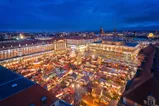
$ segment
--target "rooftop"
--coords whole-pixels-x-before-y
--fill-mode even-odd
[[[148,97],[149,93],[152,93],[153,96],[156,100],[156,104],[159,104],[159,91],[158,93],[159,88],[159,84],[156,79],[152,77],[152,78],[149,79],[143,83],[139,86],[134,89],[129,93],[123,96],[125,97],[136,102],[137,103],[142,104],[140,105],[145,105],[143,104],[144,102],[142,101],[147,100],[147,95]]]
[[[66,39],[70,39],[79,40],[85,39],[83,40],[90,39],[94,39],[98,37],[96,36],[89,36],[91,37],[87,36],[85,37],[79,36],[67,36]]]
[[[20,79],[13,80],[9,82],[7,82],[0,86],[0,100],[2,100],[11,96],[24,90],[28,88],[33,86],[34,84],[34,83],[24,78],[18,78]]]
[[[138,45],[138,43],[132,42],[126,42],[128,43],[124,43],[124,44],[120,46],[123,46],[134,47]],[[106,41],[118,42],[122,42],[122,40],[108,40]],[[93,42],[97,44],[102,44],[102,41],[96,41],[98,42]]]
[[[0,100],[2,100],[12,95],[24,90],[25,89],[26,89],[34,85],[34,83],[27,79],[26,79],[23,77],[5,68],[1,66],[0,67],[0,94],[1,94],[0,96]]]
[[[57,99],[50,93],[45,89],[43,88],[39,85],[34,83],[28,79],[25,78],[1,66],[0,67],[0,106],[28,106],[32,104],[34,104],[36,106],[43,106],[41,99],[42,97],[46,97],[47,99],[47,104],[46,106],[53,104]]]
[[[66,102],[62,100],[59,100],[55,102],[55,106],[73,106],[71,105]]]
[[[128,43],[123,44],[126,46],[133,47],[134,47],[138,45],[138,43],[130,42]]]
[[[20,46],[24,46],[28,45],[27,46],[31,45],[42,44],[44,43],[45,44],[51,43],[55,40],[59,40],[64,38],[59,38],[55,37],[53,38],[48,40],[44,40],[32,39],[16,40],[8,42],[0,42],[0,49],[3,49],[1,50],[9,48],[19,47],[20,44]]]
[[[153,66],[153,61],[155,50],[155,46],[151,44],[150,45],[143,49],[142,48],[140,52],[139,53],[139,54],[143,54],[147,56],[147,60],[145,64],[144,62],[142,66],[143,70],[142,72],[141,70],[141,73],[139,77],[134,77],[130,86],[130,88],[124,95],[127,99],[131,100],[141,105],[144,105],[144,100],[147,100],[147,97],[151,92],[153,96],[156,100],[156,104],[159,104],[159,94],[158,90],[159,88],[158,75],[156,71],[152,73],[151,70],[152,64]],[[158,52],[155,53],[158,55]]]
[[[43,106],[41,99],[44,97],[48,98],[47,99],[47,105],[45,106],[49,106],[54,103],[57,99],[50,93],[48,91],[37,84],[35,84],[35,85],[18,93],[7,98],[1,101],[0,102],[0,106],[29,106],[30,104],[34,104],[36,106]]]
[[[0,86],[1,86],[8,82],[11,82],[20,78],[21,77],[23,77],[13,72],[8,69],[4,68],[5,67],[0,66]]]

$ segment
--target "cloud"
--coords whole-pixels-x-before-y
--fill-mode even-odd
[[[128,27],[129,28],[140,28],[137,26],[149,28],[152,26],[152,28],[156,27],[159,22],[159,9],[158,4],[159,6],[159,1],[157,0],[1,0],[0,3],[0,8],[1,6],[0,13],[1,16],[0,21],[0,29],[4,28],[21,29],[40,29],[69,30],[87,30],[85,29],[92,30],[98,30],[98,29],[101,25],[106,29],[104,30],[109,30],[114,29],[114,27],[120,28],[119,29]],[[150,25],[148,26],[145,25]]]

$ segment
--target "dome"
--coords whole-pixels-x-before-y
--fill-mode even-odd
[[[148,38],[153,38],[154,36],[154,34],[153,33],[149,33],[148,36]]]

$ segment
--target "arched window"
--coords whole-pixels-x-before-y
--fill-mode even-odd
[[[147,97],[148,101],[148,105],[151,106],[155,106],[155,98],[151,96],[149,96]]]

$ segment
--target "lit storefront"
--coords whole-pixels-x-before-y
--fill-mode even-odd
[[[57,50],[63,50],[67,48],[66,40],[56,40],[58,41],[54,41],[54,49]]]
[[[104,44],[90,43],[92,44],[88,44],[88,49],[89,51],[98,52],[100,51],[102,54],[102,50],[103,52],[106,51],[108,52],[106,54],[114,55],[113,54],[119,57],[122,57],[126,59],[126,60],[130,60],[131,62],[131,60],[135,61],[134,58],[135,60],[138,54],[140,49],[141,49],[139,45],[141,44],[136,45],[138,46],[132,47],[121,45],[116,45]]]
[[[45,44],[41,43],[43,44],[36,44],[28,45],[28,44],[21,46],[20,43],[18,47],[4,48],[0,51],[0,60],[3,60],[11,58],[23,56],[36,53],[47,51],[54,50],[62,50],[66,49],[66,41],[64,40],[58,40],[56,42],[56,40],[52,42],[54,43]]]
[[[49,55],[55,52],[53,51],[44,51],[46,52],[42,52],[28,55],[15,58],[3,60],[4,61],[0,61],[0,65],[7,66],[15,64],[20,63],[21,59],[22,60],[25,62],[29,61],[33,59],[35,59],[41,57],[45,55]]]
[[[0,58],[1,60],[15,57],[20,56],[31,54],[39,52],[47,51],[55,49],[53,48],[55,47],[51,44],[48,44],[44,45],[40,45],[26,46],[28,45],[21,47],[20,46],[17,48],[6,50],[1,50],[0,53]]]

